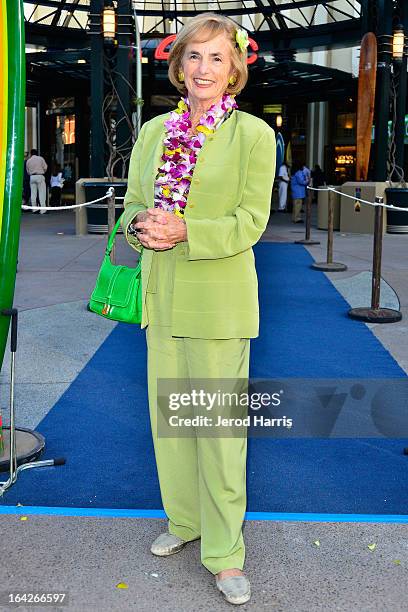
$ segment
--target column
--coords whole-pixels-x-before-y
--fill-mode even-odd
[[[386,37],[392,36],[392,24],[393,0],[378,0],[378,31],[377,29],[378,49],[377,78],[376,87],[375,116],[374,166],[374,181],[385,181],[387,177],[388,135],[389,105],[390,101],[391,54],[391,49],[390,45],[391,39]]]
[[[76,179],[89,177],[89,143],[90,139],[89,130],[89,123],[90,119],[89,114],[89,110],[87,102],[87,97],[84,95],[77,95],[75,98],[75,157],[78,161],[78,174]]]
[[[104,95],[104,82],[103,59],[104,55],[103,42],[103,36],[101,32],[101,18],[93,17],[91,21],[90,29],[91,39],[91,142],[91,171],[92,177],[101,178],[105,177],[105,141],[103,133],[102,112],[102,107]],[[104,3],[103,0],[91,0],[90,10],[90,14],[101,15]]]
[[[399,74],[398,76],[399,82],[397,104],[397,113],[395,129],[396,155],[396,163],[400,168],[404,169],[404,154],[405,120],[407,97],[407,58],[405,54],[399,68]],[[401,3],[402,21],[405,37],[408,33],[408,8],[403,1]]]
[[[133,23],[130,16],[130,4],[129,0],[118,0],[117,9],[118,28],[117,37],[119,47],[118,47],[116,59],[116,70],[119,75],[115,75],[115,85],[119,99],[118,99],[116,118],[117,122],[116,145],[123,155],[131,151],[132,145],[132,133],[128,121],[131,117],[130,106],[130,90],[127,82],[131,82],[132,66],[132,55],[130,47],[130,34]],[[120,161],[116,165],[114,169],[114,173],[116,177],[126,176],[127,170]]]

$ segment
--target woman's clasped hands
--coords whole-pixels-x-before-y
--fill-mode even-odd
[[[138,239],[145,248],[156,250],[164,250],[173,248],[179,242],[187,241],[187,230],[185,222],[180,218],[170,212],[155,208],[148,208],[147,210],[139,213],[138,214],[133,225],[138,231]]]

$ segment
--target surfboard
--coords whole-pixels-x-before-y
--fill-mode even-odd
[[[292,154],[291,143],[289,140],[286,150],[286,163],[290,168],[292,165]]]
[[[285,145],[284,140],[282,135],[279,131],[276,135],[276,176],[278,176],[279,169],[282,164],[284,160],[285,150]]]
[[[363,181],[367,180],[371,143],[375,101],[377,61],[377,40],[374,33],[370,32],[364,35],[361,44],[359,70],[357,115],[357,146],[356,181]]]
[[[13,305],[20,224],[22,197],[24,138],[25,82],[25,56],[23,0],[0,0],[0,311]],[[10,318],[0,315],[0,370],[2,365],[9,327]]]

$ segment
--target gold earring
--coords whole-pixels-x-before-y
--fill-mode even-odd
[[[234,85],[235,84],[237,79],[236,78],[233,74],[229,79],[228,82],[230,85]]]
[[[178,78],[179,82],[184,82],[184,72],[181,70],[179,70],[178,74]]]

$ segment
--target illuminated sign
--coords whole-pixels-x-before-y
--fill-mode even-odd
[[[169,52],[164,50],[176,39],[176,34],[172,34],[162,39],[158,46],[156,47],[154,57],[158,60],[167,60],[169,56]]]
[[[282,112],[282,105],[280,104],[270,104],[268,105],[263,105],[263,114],[281,114]]]
[[[335,161],[336,165],[353,165],[355,161],[355,157],[352,155],[340,155],[335,157]]]
[[[172,34],[161,40],[161,41],[155,50],[154,58],[158,60],[168,60],[169,55],[169,51],[166,51],[167,47],[176,39],[177,34]],[[256,52],[259,48],[255,40],[249,37],[249,47],[254,53],[248,56],[247,61],[247,65],[253,64],[257,61],[258,57]]]

